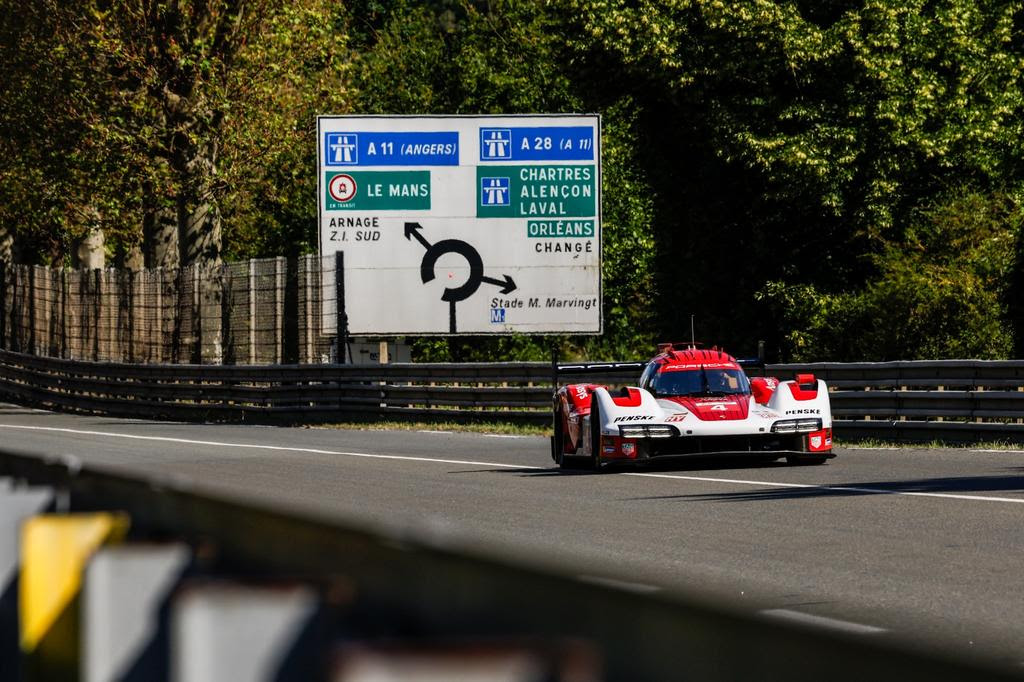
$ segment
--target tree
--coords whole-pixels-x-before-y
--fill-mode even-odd
[[[17,185],[28,190],[40,169],[59,178],[66,203],[84,201],[120,246],[145,241],[150,265],[219,261],[223,254],[222,222],[224,197],[239,192],[230,182],[242,180],[253,190],[265,176],[263,163],[295,148],[297,134],[308,132],[313,121],[310,108],[289,110],[297,102],[308,103],[307,92],[336,105],[344,96],[344,88],[325,89],[324,82],[342,78],[344,26],[336,23],[338,12],[325,0],[237,0],[91,0],[79,4],[34,0],[8,13],[2,48],[16,66],[6,77],[18,94],[5,117],[4,141],[15,150]],[[44,200],[35,217],[44,224],[59,204],[58,192],[41,183],[34,189]],[[324,39],[333,26],[341,35]]]
[[[879,257],[893,243],[902,242],[915,212],[962,183],[981,192],[999,191],[1015,197],[1021,195],[1022,69],[1021,11],[1013,4],[967,0],[869,0],[865,3],[686,0],[670,3],[647,0],[571,0],[570,5],[579,15],[585,42],[605,60],[610,81],[630,89],[650,140],[645,166],[658,194],[656,232],[663,258],[658,269],[663,290],[679,282],[678,272],[690,273],[689,283],[667,307],[662,323],[669,329],[683,327],[690,311],[699,313],[716,338],[734,345],[752,333],[772,337],[776,323],[753,295],[769,281],[804,282],[827,294],[858,288],[878,272]]]
[[[82,91],[102,92],[102,83],[92,79],[92,72],[77,67],[89,58],[80,41],[65,45],[59,31],[59,17],[45,3],[20,4],[4,0],[0,4],[0,59],[5,64],[0,74],[0,154],[0,223],[4,226],[13,254],[29,261],[65,262],[76,243],[98,228],[97,217],[109,209],[102,197],[105,184],[112,181],[107,169],[94,157],[94,146],[84,122],[100,114],[102,99],[83,102]]]
[[[876,258],[878,272],[860,289],[838,293],[823,293],[811,284],[770,283],[760,294],[786,328],[785,355],[793,361],[819,361],[971,358],[996,359],[1010,356],[1015,336],[1008,322],[1010,310],[1017,302],[1013,270],[1017,266],[1014,244],[1019,243],[1024,211],[1015,199],[1001,194],[988,195],[961,189],[914,213],[905,241],[889,245],[884,253]]]

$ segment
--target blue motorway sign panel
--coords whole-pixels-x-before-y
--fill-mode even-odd
[[[533,126],[504,128],[492,127],[480,127],[480,161],[591,161],[595,159],[595,128],[591,126]]]
[[[324,133],[323,162],[326,167],[355,166],[454,166],[459,164],[458,134],[450,131],[434,132],[395,132],[342,131]]]

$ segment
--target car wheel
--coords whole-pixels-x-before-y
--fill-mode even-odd
[[[551,456],[553,461],[557,464],[562,465],[564,447],[563,440],[563,421],[560,406],[557,401],[553,407],[553,434],[551,437]]]
[[[555,462],[562,469],[569,469],[573,468],[575,458],[565,454],[565,441],[564,416],[560,407],[555,410],[554,425],[554,434],[552,437],[552,455]]]
[[[600,423],[601,419],[598,405],[596,401],[596,397],[592,397],[591,405],[590,420],[591,456],[590,464],[592,469],[599,472],[602,468],[601,451],[601,432]]]
[[[786,460],[790,465],[803,466],[821,465],[826,463],[827,459],[826,457],[811,457],[791,456],[787,456]]]

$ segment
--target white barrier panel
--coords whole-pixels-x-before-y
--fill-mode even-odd
[[[35,487],[15,488],[9,478],[0,478],[0,680],[19,679],[19,667],[20,653],[19,648],[17,582],[20,557],[20,529],[24,520],[51,507],[54,495],[52,489]]]
[[[275,679],[281,666],[318,610],[318,600],[315,592],[307,587],[293,586],[269,588],[219,584],[186,588],[173,602],[171,616],[171,680],[175,682],[255,682]]]
[[[190,559],[190,549],[182,544],[132,545],[105,548],[96,553],[86,570],[83,596],[84,624],[82,647],[84,680],[90,682],[130,679],[154,679],[165,675],[167,662],[166,633],[160,633],[159,610],[178,582]]]

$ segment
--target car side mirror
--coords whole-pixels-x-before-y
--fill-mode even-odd
[[[816,387],[817,383],[816,378],[814,374],[807,373],[805,374],[796,374],[796,383],[802,387]]]

